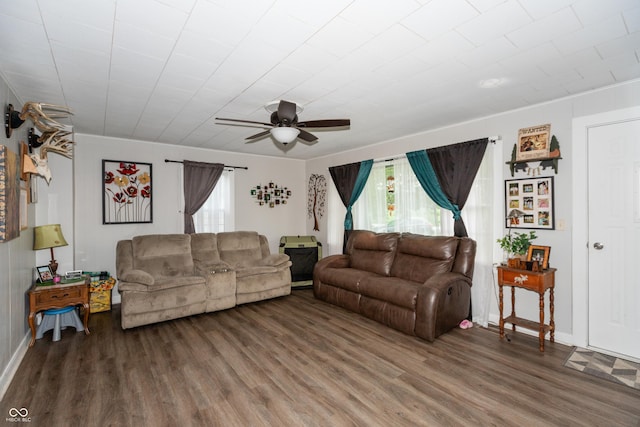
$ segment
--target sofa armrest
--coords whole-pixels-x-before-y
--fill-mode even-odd
[[[289,255],[285,254],[277,253],[279,254],[272,254],[265,257],[261,259],[258,263],[258,265],[263,266],[270,266],[274,267],[279,268],[289,267],[291,264]]]
[[[343,254],[335,254],[337,255],[332,255],[321,259],[317,261],[315,268],[321,269],[324,268],[348,268],[350,265],[350,256]]]
[[[117,289],[120,294],[124,292],[147,292],[151,290],[149,286],[147,285],[136,282],[128,282],[120,280],[119,279]]]
[[[432,342],[439,335],[455,327],[468,316],[470,305],[470,288],[472,283],[470,279],[462,274],[449,272],[432,276],[419,287],[416,304],[416,316],[415,335]]]
[[[462,274],[458,273],[450,272],[432,275],[428,280],[424,282],[423,287],[441,290],[447,290],[447,286],[451,284],[452,282],[461,281],[465,283],[469,286],[472,286],[472,281],[466,276]]]
[[[148,286],[153,285],[155,281],[154,277],[150,274],[142,270],[134,269],[133,270],[129,270],[122,274],[118,279],[124,282],[128,282],[139,283]]]

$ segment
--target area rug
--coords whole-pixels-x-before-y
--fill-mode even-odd
[[[579,371],[588,374],[637,389],[640,389],[640,363],[636,363],[613,356],[611,356],[585,349],[574,347],[572,352],[564,363],[565,366]]]

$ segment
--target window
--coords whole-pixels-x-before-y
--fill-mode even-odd
[[[362,194],[353,207],[354,228],[371,230],[378,232],[410,232],[427,235],[433,235],[452,234],[453,226],[453,221],[448,219],[453,215],[447,210],[443,210],[429,198],[420,185],[407,159],[403,158],[374,164]]]
[[[234,230],[234,215],[233,208],[234,178],[233,171],[229,171],[225,170],[222,174],[212,193],[208,199],[193,217],[196,232],[200,233],[207,232],[215,233]]]

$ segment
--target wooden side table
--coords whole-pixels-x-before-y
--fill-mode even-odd
[[[500,317],[499,322],[500,338],[504,338],[504,323],[511,323],[513,332],[519,326],[539,332],[539,350],[544,353],[544,341],[546,333],[550,332],[550,341],[554,342],[555,325],[554,320],[554,302],[555,268],[551,268],[538,272],[509,268],[505,266],[498,266],[499,305]],[[517,317],[515,311],[515,288],[520,288],[539,293],[539,322],[537,322]],[[511,315],[505,318],[503,315],[503,286],[511,286],[512,291],[511,296],[511,304],[512,308]],[[550,315],[549,324],[544,324],[544,295],[547,289],[549,289],[549,309]]]
[[[62,308],[70,306],[82,305],[83,311],[83,322],[85,334],[89,335],[88,322],[90,309],[89,304],[89,285],[90,281],[88,277],[69,283],[62,283],[54,285],[45,285],[37,283],[32,286],[28,291],[30,312],[29,311],[28,322],[32,335],[29,347],[34,345],[36,338],[36,329],[34,320],[37,313],[44,310],[56,308]]]

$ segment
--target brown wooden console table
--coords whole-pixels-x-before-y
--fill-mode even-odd
[[[513,332],[519,326],[539,332],[539,350],[544,353],[544,342],[546,333],[550,332],[550,341],[554,342],[555,323],[554,322],[554,302],[555,268],[551,268],[539,272],[535,272],[526,270],[509,268],[505,266],[498,266],[499,305],[500,317],[499,322],[500,338],[504,338],[504,323],[511,323]],[[539,293],[539,322],[537,322],[517,317],[515,311],[515,288],[520,288]],[[511,286],[512,290],[511,297],[511,315],[505,318],[503,315],[503,286]],[[544,295],[547,289],[549,289],[549,311],[550,315],[549,324],[544,324]]]
[[[69,283],[62,283],[53,285],[34,284],[28,292],[30,309],[29,310],[28,323],[31,330],[32,336],[29,347],[34,345],[36,338],[35,316],[38,312],[49,309],[60,308],[71,306],[81,305],[83,309],[83,322],[85,334],[89,335],[88,322],[90,309],[89,304],[89,285],[90,281],[88,276]]]

